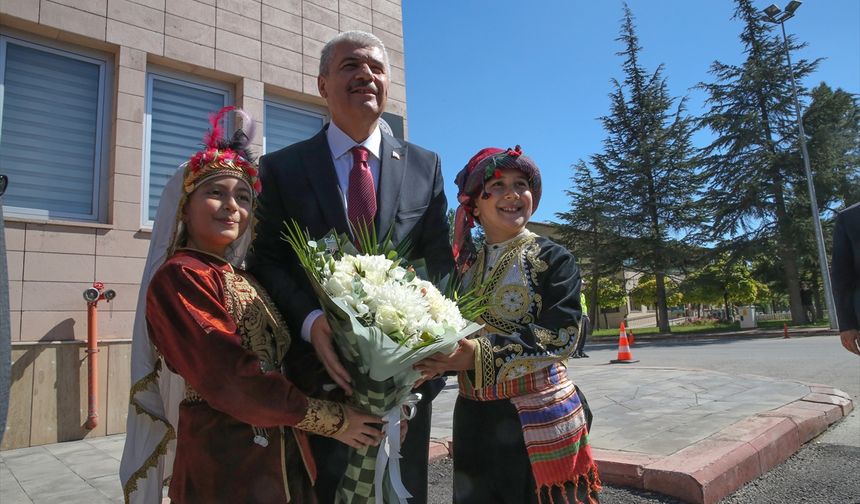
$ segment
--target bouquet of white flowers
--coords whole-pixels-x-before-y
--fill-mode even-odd
[[[403,253],[406,243],[395,249],[386,238],[380,246],[373,230],[363,229],[357,230],[359,249],[345,236],[332,233],[319,240],[314,240],[293,221],[284,234],[307,274],[331,326],[343,363],[353,380],[353,393],[349,400],[352,405],[367,412],[386,417],[386,437],[379,446],[350,450],[348,468],[338,488],[338,501],[355,503],[405,503],[409,495],[399,478],[399,428],[401,407],[417,401],[410,396],[413,385],[421,374],[411,368],[414,363],[437,352],[453,353],[459,340],[479,330],[481,326],[470,321],[480,316],[481,301],[474,290],[461,296],[449,287],[450,297],[444,296],[435,285],[425,279],[423,261],[404,262]]]

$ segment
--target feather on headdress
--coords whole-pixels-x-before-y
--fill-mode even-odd
[[[255,123],[252,117],[246,112],[233,106],[228,106],[209,116],[211,128],[204,137],[204,149],[194,154],[189,160],[187,164],[184,187],[188,195],[204,180],[214,176],[229,175],[235,176],[245,181],[257,194],[262,190],[259,178],[259,174],[255,159],[249,148],[255,129]],[[233,110],[242,117],[245,130],[240,128],[228,139],[224,137],[224,130],[221,123],[225,115]]]

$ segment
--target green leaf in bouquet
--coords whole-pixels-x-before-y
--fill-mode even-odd
[[[437,284],[444,295],[450,299],[454,300],[463,317],[467,320],[474,321],[478,319],[491,305],[491,296],[484,292],[484,282],[477,283],[470,288],[466,290],[461,275],[447,275]]]
[[[289,223],[284,222],[285,231],[282,231],[282,238],[288,242],[296,255],[303,268],[310,275],[318,282],[321,280],[321,274],[314,261],[316,244],[311,239],[308,231],[302,229],[294,219]]]
[[[350,224],[358,246],[362,254],[371,255],[379,255],[380,251],[379,252],[380,247],[375,227],[373,224],[369,225],[366,222],[362,221],[355,225]]]

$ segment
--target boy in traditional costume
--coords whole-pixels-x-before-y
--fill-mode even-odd
[[[239,268],[251,239],[253,207],[261,189],[256,164],[248,149],[254,121],[243,111],[227,106],[211,118],[212,129],[205,139],[205,149],[193,155],[172,177],[161,196],[140,294],[133,341],[131,402],[126,441],[120,470],[126,502],[160,503],[165,476],[169,474],[169,496],[173,503],[315,503],[312,487],[316,470],[304,432],[330,436],[352,446],[378,443],[380,419],[334,402],[309,398],[283,374],[290,339],[285,322],[256,280]],[[221,138],[220,118],[233,109],[241,115],[250,134],[239,131],[230,139]]]
[[[477,153],[457,176],[459,208],[455,217],[454,254],[467,287],[477,286],[487,297],[487,311],[481,316],[486,328],[475,336],[462,340],[458,349],[450,355],[439,354],[416,365],[426,378],[450,370],[458,371],[459,391],[453,418],[454,502],[458,504],[596,502],[600,483],[589,445],[584,407],[568,376],[565,362],[575,349],[582,310],[580,304],[580,270],[573,256],[564,248],[524,228],[541,199],[540,169],[517,148],[511,149],[486,148]],[[477,219],[486,235],[486,245],[475,254],[470,231]]]

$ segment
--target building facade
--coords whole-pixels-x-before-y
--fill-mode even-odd
[[[391,59],[391,81],[386,120],[401,137],[407,126],[401,0],[2,0],[0,8],[0,173],[9,176],[9,186],[2,200],[9,282],[12,371],[8,418],[1,450],[124,432],[128,405],[130,340],[140,280],[160,191],[175,168],[200,146],[209,114],[227,104],[239,105],[258,120],[254,152],[270,152],[315,134],[328,119],[324,101],[318,96],[316,80],[320,49],[337,32],[357,29],[372,32],[385,42]],[[113,301],[98,304],[99,371],[98,386],[99,420],[94,430],[82,427],[87,417],[87,305],[81,293],[97,281],[118,293]]]

